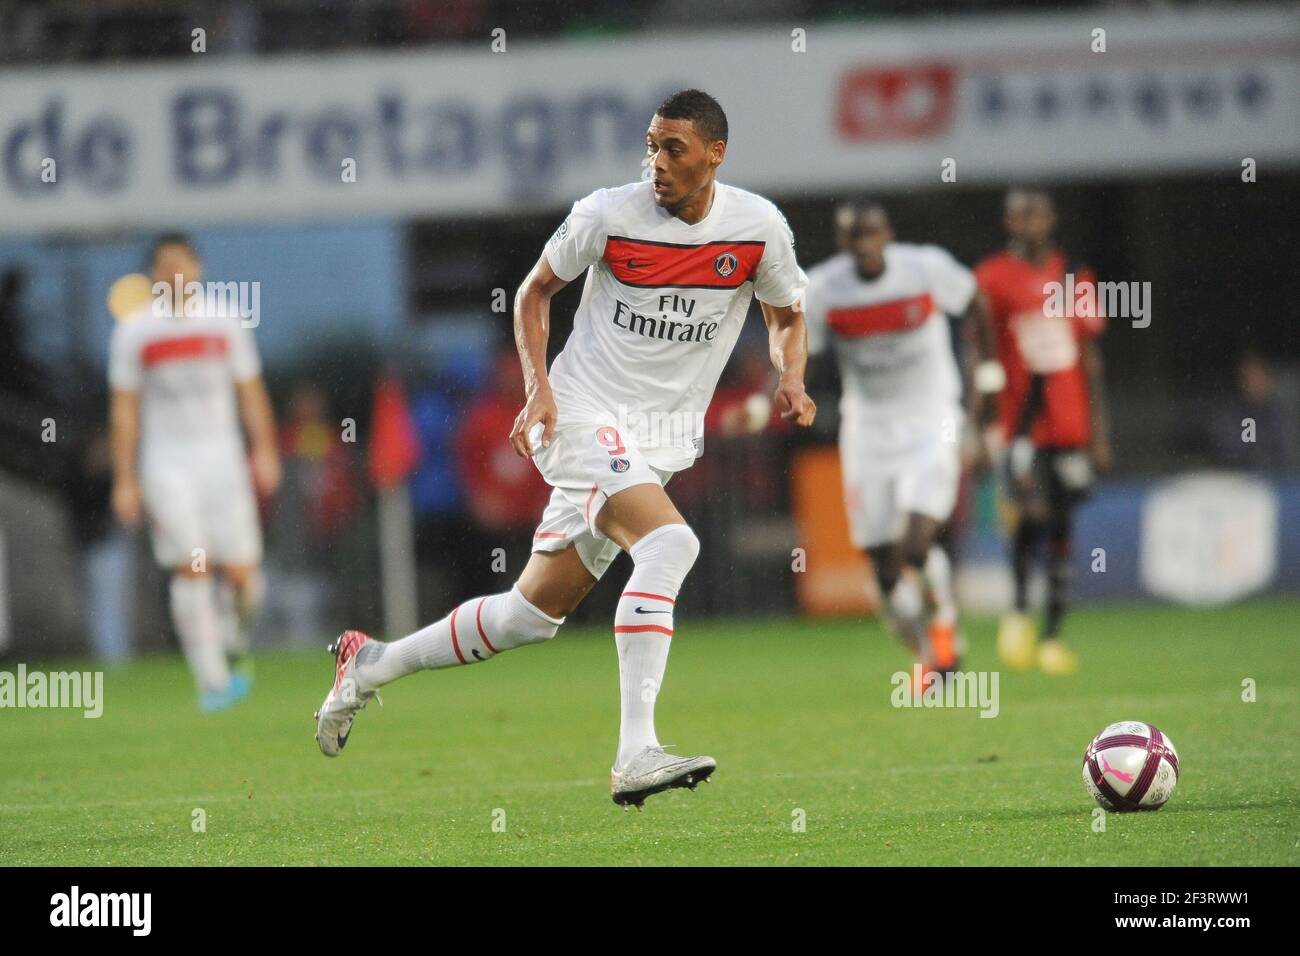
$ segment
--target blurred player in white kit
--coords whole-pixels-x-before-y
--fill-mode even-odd
[[[973,274],[939,246],[895,242],[886,210],[876,202],[860,201],[841,204],[836,211],[836,231],[841,253],[810,269],[805,301],[810,353],[817,354],[832,345],[842,380],[840,452],[851,542],[870,557],[884,605],[885,620],[913,653],[926,683],[930,672],[951,672],[959,667],[960,641],[950,559],[935,539],[952,512],[958,492],[966,415],[962,407],[963,380],[954,353],[947,315],[963,316],[965,335],[984,334],[983,306]]]
[[[281,481],[273,417],[252,332],[237,315],[199,295],[187,296],[178,315],[170,292],[119,318],[110,344],[111,434],[114,479],[111,505],[118,519],[129,528],[147,518],[155,559],[170,575],[170,609],[179,640],[197,686],[201,710],[222,710],[247,695],[251,678],[244,660],[248,647],[248,626],[260,603],[264,588],[261,570],[262,546],[254,489],[269,496]],[[150,265],[154,282],[182,288],[202,281],[202,264],[191,241],[181,234],[168,234],[154,244]],[[250,441],[247,455],[240,429],[241,421]]]
[[[695,89],[668,96],[651,120],[646,135],[646,180],[595,192],[576,202],[515,296],[515,331],[528,397],[509,438],[517,454],[532,458],[554,491],[535,534],[531,559],[510,591],[463,601],[445,618],[401,640],[383,645],[356,631],[345,632],[335,646],[336,681],[317,714],[317,741],[329,757],[342,751],[356,715],[380,686],[419,670],[473,664],[510,648],[549,640],[622,549],[635,565],[618,603],[613,628],[620,670],[621,720],[611,783],[612,800],[626,808],[670,787],[694,787],[717,766],[711,756],[681,757],[666,753],[655,732],[654,705],[664,677],[679,592],[699,552],[699,542],[663,487],[674,472],[689,467],[697,456],[705,411],[755,295],[768,328],[771,360],[781,379],[773,399],[789,422],[812,424],[816,407],[803,389],[807,334],[797,300],[805,277],[796,262],[791,231],[775,205],[760,196],[715,181],[729,137],[726,117],[716,100]],[[547,373],[546,354],[552,296],[586,274],[572,334]]]

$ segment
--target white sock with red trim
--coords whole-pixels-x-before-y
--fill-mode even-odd
[[[355,674],[359,687],[370,690],[419,670],[443,668],[487,660],[499,653],[526,644],[542,642],[553,637],[564,619],[548,616],[525,599],[516,585],[508,592],[471,599],[459,605],[446,617],[406,637],[390,643],[368,641],[358,653]]]
[[[670,524],[659,527],[640,539],[629,551],[634,563],[634,569],[617,605],[614,631],[620,666],[621,716],[619,744],[614,767],[621,767],[645,747],[659,745],[654,726],[654,705],[663,680],[673,630],[675,602],[682,584],[698,555],[700,541],[686,524]]]

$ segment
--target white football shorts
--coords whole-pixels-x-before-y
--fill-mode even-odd
[[[845,417],[840,428],[840,456],[851,541],[858,550],[901,540],[908,514],[917,513],[943,522],[950,518],[956,499],[960,478],[960,445],[964,416],[961,408],[954,406],[931,413],[888,417]]]
[[[557,427],[549,446],[542,449],[540,438],[543,428],[540,422],[528,433],[535,464],[553,491],[534,536],[532,551],[556,552],[573,543],[584,565],[598,580],[618,555],[620,547],[596,528],[596,518],[605,501],[614,494],[634,485],[649,483],[665,485],[674,472],[655,468],[646,461],[633,439],[618,428],[612,416],[608,421],[588,419]]]
[[[262,556],[261,533],[249,469],[241,449],[235,453],[227,449],[191,447],[165,455],[153,454],[141,466],[141,484],[155,558],[162,568],[192,566],[201,553],[205,566],[260,564]]]

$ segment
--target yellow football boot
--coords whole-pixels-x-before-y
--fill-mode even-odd
[[[1014,671],[1026,671],[1034,668],[1037,658],[1036,652],[1037,632],[1033,618],[1027,614],[1019,612],[1012,612],[1004,615],[1000,620],[996,643],[999,656],[1005,666]]]
[[[1046,674],[1063,676],[1074,674],[1078,668],[1078,656],[1059,639],[1051,639],[1042,641],[1038,649],[1038,666]]]

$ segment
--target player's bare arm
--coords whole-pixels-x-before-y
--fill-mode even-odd
[[[1109,418],[1105,400],[1104,365],[1099,346],[1095,339],[1090,339],[1083,345],[1082,358],[1088,382],[1088,392],[1090,400],[1091,434],[1091,454],[1095,468],[1101,472],[1107,471],[1112,467],[1113,457],[1109,434]]]
[[[259,376],[236,384],[236,389],[241,418],[249,439],[254,482],[258,492],[263,495],[270,495],[278,488],[281,478],[281,465],[275,434],[274,418],[268,395],[262,378]]]
[[[546,373],[546,355],[550,324],[550,303],[553,296],[568,284],[557,276],[543,253],[516,293],[514,312],[514,335],[523,370],[526,403],[516,419],[509,440],[516,453],[523,457],[532,457],[532,451],[527,435],[537,422],[543,423],[542,445],[548,446],[553,435],[558,411]]]
[[[144,511],[137,470],[137,453],[139,437],[139,391],[114,389],[111,396],[110,413],[110,439],[113,477],[112,508],[117,519],[126,527],[133,527],[138,524]]]
[[[803,427],[812,426],[817,407],[805,390],[805,375],[808,357],[806,326],[802,309],[797,303],[781,307],[760,303],[765,322],[769,331],[769,351],[772,363],[779,376],[779,383],[774,395],[774,400],[784,419]]]
[[[975,439],[968,445],[967,464],[982,467],[987,466],[990,455],[989,443],[984,436],[996,410],[995,397],[1005,383],[1005,373],[996,356],[996,343],[989,306],[983,293],[977,289],[961,321],[961,333],[964,345],[963,354],[963,392],[966,397],[968,429]]]
[[[991,404],[987,398],[998,391],[997,383],[993,380],[996,372],[988,362],[997,364],[995,340],[987,301],[983,293],[977,290],[961,320],[961,334],[964,345],[963,354],[963,366],[964,392],[967,397],[969,419],[976,424],[982,424]]]

